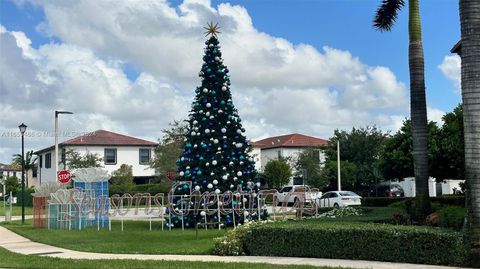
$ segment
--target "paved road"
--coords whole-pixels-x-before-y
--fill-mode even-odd
[[[234,262],[263,263],[283,265],[291,265],[295,264],[300,265],[329,266],[338,266],[354,268],[393,269],[452,269],[456,267],[434,266],[413,264],[352,260],[322,259],[312,258],[282,257],[244,256],[224,256],[202,255],[154,255],[132,254],[116,254],[94,253],[75,251],[35,242],[10,231],[5,228],[0,226],[0,246],[10,251],[26,255],[34,255],[63,258],[76,259],[126,259],[149,260],[193,261],[212,262]]]

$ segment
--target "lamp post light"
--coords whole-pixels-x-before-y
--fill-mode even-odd
[[[73,112],[65,111],[55,111],[55,131],[54,129],[55,137],[55,175],[57,179],[58,177],[58,164],[59,163],[58,156],[58,115],[61,114],[73,114]]]
[[[25,167],[24,148],[24,134],[26,130],[27,126],[23,123],[22,124],[18,126],[21,134],[22,140],[22,173],[21,192],[22,198],[21,202],[22,212],[22,224],[26,223],[25,222],[25,198],[24,200],[25,192]]]

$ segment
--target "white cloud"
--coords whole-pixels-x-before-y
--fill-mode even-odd
[[[441,126],[443,123],[442,117],[445,115],[445,112],[439,109],[428,106],[427,107],[427,112],[428,120],[436,122],[438,126]]]
[[[285,39],[272,36],[257,30],[245,7],[226,4],[213,7],[209,1],[184,1],[178,8],[165,1],[143,1],[142,5],[128,1],[31,1],[44,10],[46,18],[37,28],[46,34],[57,37],[62,43],[44,45],[37,49],[32,48],[30,40],[21,32],[10,32],[0,25],[2,50],[8,50],[0,60],[2,93],[0,109],[10,119],[0,123],[0,128],[7,130],[27,118],[35,130],[51,130],[53,109],[70,109],[76,113],[61,119],[63,128],[76,131],[86,131],[101,128],[128,133],[154,139],[161,136],[160,132],[168,123],[187,114],[193,95],[193,90],[200,82],[197,74],[201,67],[204,42],[203,27],[207,21],[218,21],[222,28],[220,38],[223,56],[231,74],[233,97],[250,139],[291,132],[301,132],[326,138],[331,136],[333,129],[376,124],[382,128],[396,130],[408,111],[406,86],[386,67],[366,65],[348,51],[340,50],[326,46],[319,50],[309,44],[293,44]],[[122,69],[127,62],[141,72],[135,81],[130,81]],[[38,140],[34,147],[48,146],[52,141]],[[14,139],[6,144],[3,139],[1,147],[14,147]]]
[[[452,81],[460,93],[461,81],[461,60],[460,56],[456,55],[449,55],[444,57],[443,61],[438,67],[446,78]]]

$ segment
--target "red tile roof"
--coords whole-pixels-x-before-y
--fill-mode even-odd
[[[249,143],[254,147],[259,147],[263,149],[282,147],[314,147],[323,146],[327,145],[328,141],[323,139],[318,138],[301,134],[293,133],[295,134],[291,134],[285,135],[272,137]]]
[[[96,146],[94,145],[103,146],[155,146],[159,144],[157,143],[137,138],[108,131],[104,130],[98,130],[71,139],[63,142],[58,145],[61,146],[83,146]],[[47,151],[53,148],[54,146],[47,148],[37,151],[37,153]]]

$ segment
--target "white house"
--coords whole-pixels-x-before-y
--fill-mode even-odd
[[[58,159],[54,153],[54,146],[48,147],[34,153],[39,156],[38,161],[38,169],[37,176],[39,183],[56,180],[55,173],[55,161],[59,159],[59,170],[68,169],[65,165],[65,153],[70,150],[76,151],[83,156],[88,153],[95,154],[102,158],[101,166],[110,173],[120,168],[121,164],[127,164],[132,166],[135,183],[148,183],[155,175],[155,170],[149,167],[149,162],[152,157],[154,147],[158,145],[157,143],[125,135],[103,130],[99,130],[68,140],[59,144],[59,154]]]
[[[253,149],[252,154],[254,155],[255,165],[258,171],[263,172],[266,164],[271,160],[277,160],[283,158],[295,160],[301,152],[308,148],[317,148],[327,145],[328,141],[320,138],[296,133],[286,135],[271,137],[250,143]],[[325,154],[318,148],[318,155],[319,164],[323,165],[325,161]],[[294,184],[294,178],[292,177],[290,184]]]

